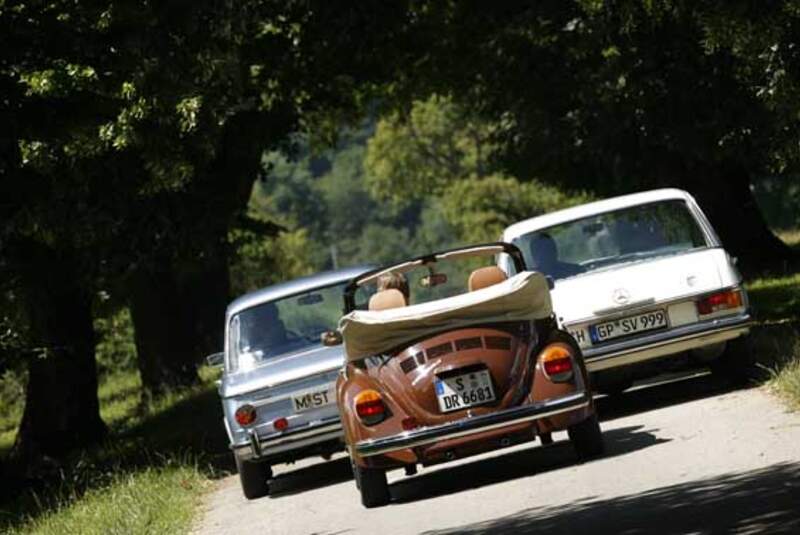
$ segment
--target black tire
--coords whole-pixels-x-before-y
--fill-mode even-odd
[[[260,498],[269,495],[269,480],[273,477],[271,467],[268,463],[262,462],[253,462],[243,461],[235,457],[237,469],[239,474],[242,490],[245,497],[249,500]]]
[[[360,489],[362,505],[367,508],[379,507],[390,503],[390,495],[385,470],[380,469],[364,468],[353,463],[354,477],[356,481],[357,488]]]
[[[605,450],[604,440],[598,421],[597,415],[593,414],[592,416],[568,428],[568,435],[579,460],[583,461],[601,456]]]

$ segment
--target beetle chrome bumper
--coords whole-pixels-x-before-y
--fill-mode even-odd
[[[746,313],[732,317],[715,319],[679,327],[666,331],[613,343],[599,347],[586,348],[582,350],[588,371],[592,372],[635,363],[690,350],[736,338],[748,332],[752,322],[750,315]]]
[[[338,416],[322,422],[313,427],[303,427],[285,432],[274,433],[269,435],[260,436],[254,431],[249,432],[249,441],[238,444],[232,444],[231,448],[237,457],[243,460],[264,459],[280,455],[285,455],[293,450],[298,450],[326,442],[343,438],[343,430]]]
[[[585,391],[532,404],[474,417],[470,417],[444,424],[412,430],[391,436],[357,442],[354,447],[358,455],[365,457],[389,453],[394,451],[427,445],[443,440],[457,438],[516,424],[527,422],[586,407],[591,403],[591,395]]]

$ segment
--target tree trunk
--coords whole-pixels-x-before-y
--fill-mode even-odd
[[[731,254],[739,259],[739,266],[746,273],[751,275],[766,270],[785,270],[798,261],[796,253],[771,232],[750,189],[750,177],[745,170],[737,166],[723,166],[716,168],[697,170],[690,179],[686,181],[685,186],[695,197],[717,232],[725,247]]]
[[[195,339],[189,303],[185,299],[171,266],[167,265],[158,270],[153,270],[142,268],[133,275],[130,294],[131,314],[134,327],[138,364],[142,382],[146,393],[157,396],[171,389],[189,386],[199,382],[195,363],[200,359],[195,353]]]
[[[29,254],[22,274],[25,287],[25,300],[31,328],[32,341],[43,350],[41,354],[30,358],[28,368],[29,372],[23,416],[12,453],[15,463],[28,467],[44,457],[61,458],[71,450],[98,442],[103,438],[107,430],[101,419],[99,411],[97,371],[95,359],[95,340],[90,293],[81,282],[82,278],[71,261],[46,248],[38,248]]]

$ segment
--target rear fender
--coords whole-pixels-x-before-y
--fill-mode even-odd
[[[546,342],[540,346],[540,351],[532,357],[536,359],[529,398],[529,402],[537,402],[570,394],[585,390],[590,390],[588,376],[580,349],[573,337],[564,331],[555,330],[549,334]],[[551,343],[563,343],[570,347],[573,355],[573,367],[574,373],[572,379],[566,382],[554,383],[545,375],[540,358],[541,352]],[[593,400],[588,406],[582,409],[542,419],[537,422],[539,434],[562,430],[582,421],[594,413]]]

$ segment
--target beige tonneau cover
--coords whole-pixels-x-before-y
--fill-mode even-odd
[[[382,353],[397,347],[405,342],[440,331],[478,323],[488,323],[522,321],[548,318],[552,312],[550,294],[545,276],[537,272],[522,272],[501,283],[479,290],[417,305],[378,311],[353,311],[340,319],[339,328],[343,336],[347,359],[351,361]]]

